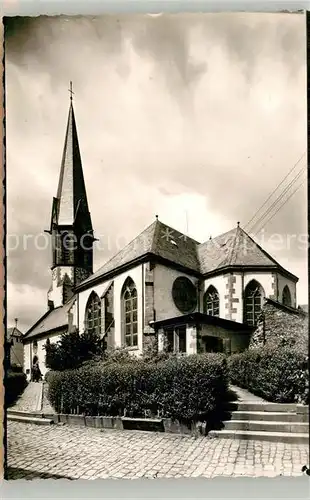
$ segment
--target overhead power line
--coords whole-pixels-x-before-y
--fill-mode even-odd
[[[255,227],[263,221],[269,214],[272,210],[282,199],[289,191],[290,189],[298,180],[305,171],[305,165],[295,176],[292,180],[279,195],[269,208],[262,214],[259,218],[251,227],[249,231],[253,231]]]
[[[285,181],[289,176],[291,173],[297,166],[305,155],[306,154],[306,150],[293,166],[288,173],[283,179],[276,187],[267,198],[265,201],[250,220],[245,226],[244,228],[248,227],[250,223],[254,220],[261,210],[265,206],[275,193]]]
[[[279,211],[292,197],[302,186],[304,183],[306,179],[303,179],[303,180],[296,188],[286,199],[274,213],[269,218],[254,234],[254,236],[271,220],[272,220]]]

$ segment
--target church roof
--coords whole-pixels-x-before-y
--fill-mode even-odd
[[[83,288],[97,280],[113,274],[119,269],[147,255],[158,257],[198,274],[205,275],[219,271],[228,267],[274,268],[287,272],[244,231],[239,226],[221,235],[202,244],[158,220],[156,220],[119,252],[109,260],[96,272],[78,286]],[[298,279],[291,274],[292,278]]]
[[[73,225],[78,216],[82,216],[83,225],[86,231],[92,229],[91,220],[89,211],[83,172],[76,123],[72,101],[71,99],[70,105],[66,133],[60,173],[57,195],[53,208],[52,221],[59,225]]]
[[[7,337],[8,341],[11,337],[23,337],[23,334],[18,328],[14,327],[10,327],[8,328],[7,329]]]
[[[149,226],[119,252],[108,261],[95,273],[81,283],[83,286],[137,259],[148,254],[154,255],[170,261],[199,273],[199,263],[196,248],[199,243],[193,239],[174,229],[156,219],[156,221]]]
[[[265,251],[239,226],[198,246],[198,252],[201,272],[204,274],[230,266],[245,267],[276,267],[281,268],[274,258]]]
[[[62,306],[56,308],[48,311],[27,331],[24,337],[25,340],[48,333],[50,333],[54,330],[59,330],[68,326],[68,314],[76,299],[76,296],[73,296],[67,303]]]

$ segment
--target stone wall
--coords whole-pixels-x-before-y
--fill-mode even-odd
[[[308,353],[308,315],[302,311],[289,308],[269,299],[263,307],[261,316],[256,329],[253,334],[251,339],[249,348],[261,346],[265,344],[269,345],[278,346],[284,345],[291,346],[296,346],[304,352]]]
[[[198,352],[204,352],[203,341],[203,337],[215,337],[223,340],[223,349],[226,354],[232,354],[237,353],[243,351],[249,347],[250,338],[250,334],[244,332],[232,331],[216,325],[211,325],[202,325],[199,329],[197,346]]]

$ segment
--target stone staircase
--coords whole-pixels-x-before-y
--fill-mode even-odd
[[[40,425],[50,425],[54,422],[50,415],[43,415],[43,390],[44,386],[42,382],[30,382],[14,406],[7,409],[7,420]],[[48,413],[52,414],[52,411]],[[46,410],[44,410],[45,414]]]
[[[40,425],[50,425],[54,423],[53,419],[51,418],[46,418],[42,413],[34,412],[29,412],[10,409],[8,409],[7,412],[7,419],[10,421],[14,421],[18,422],[25,423]]]
[[[209,437],[237,439],[269,441],[286,443],[305,444],[309,444],[309,410],[307,406],[295,404],[284,404],[261,402],[239,402],[230,404],[227,409],[227,414],[228,418],[223,423],[224,427],[220,430],[213,430],[208,433]]]

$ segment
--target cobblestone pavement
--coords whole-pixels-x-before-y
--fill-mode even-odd
[[[55,425],[51,426],[40,426],[9,421],[7,426],[8,434],[8,479],[18,479],[27,475],[29,479],[40,476],[45,477],[66,477],[71,479],[122,478],[132,479],[144,477],[153,478],[168,477],[172,478],[189,477],[212,477],[220,475],[231,476],[243,475],[252,477],[267,476],[300,476],[302,466],[309,463],[308,446],[264,442],[260,441],[242,441],[226,439],[211,439],[204,437],[197,438],[172,434],[135,431],[119,431]]]
[[[15,405],[10,408],[11,409],[21,411],[29,412],[40,411],[42,403],[42,390],[43,382],[30,382],[22,394],[17,401]]]

